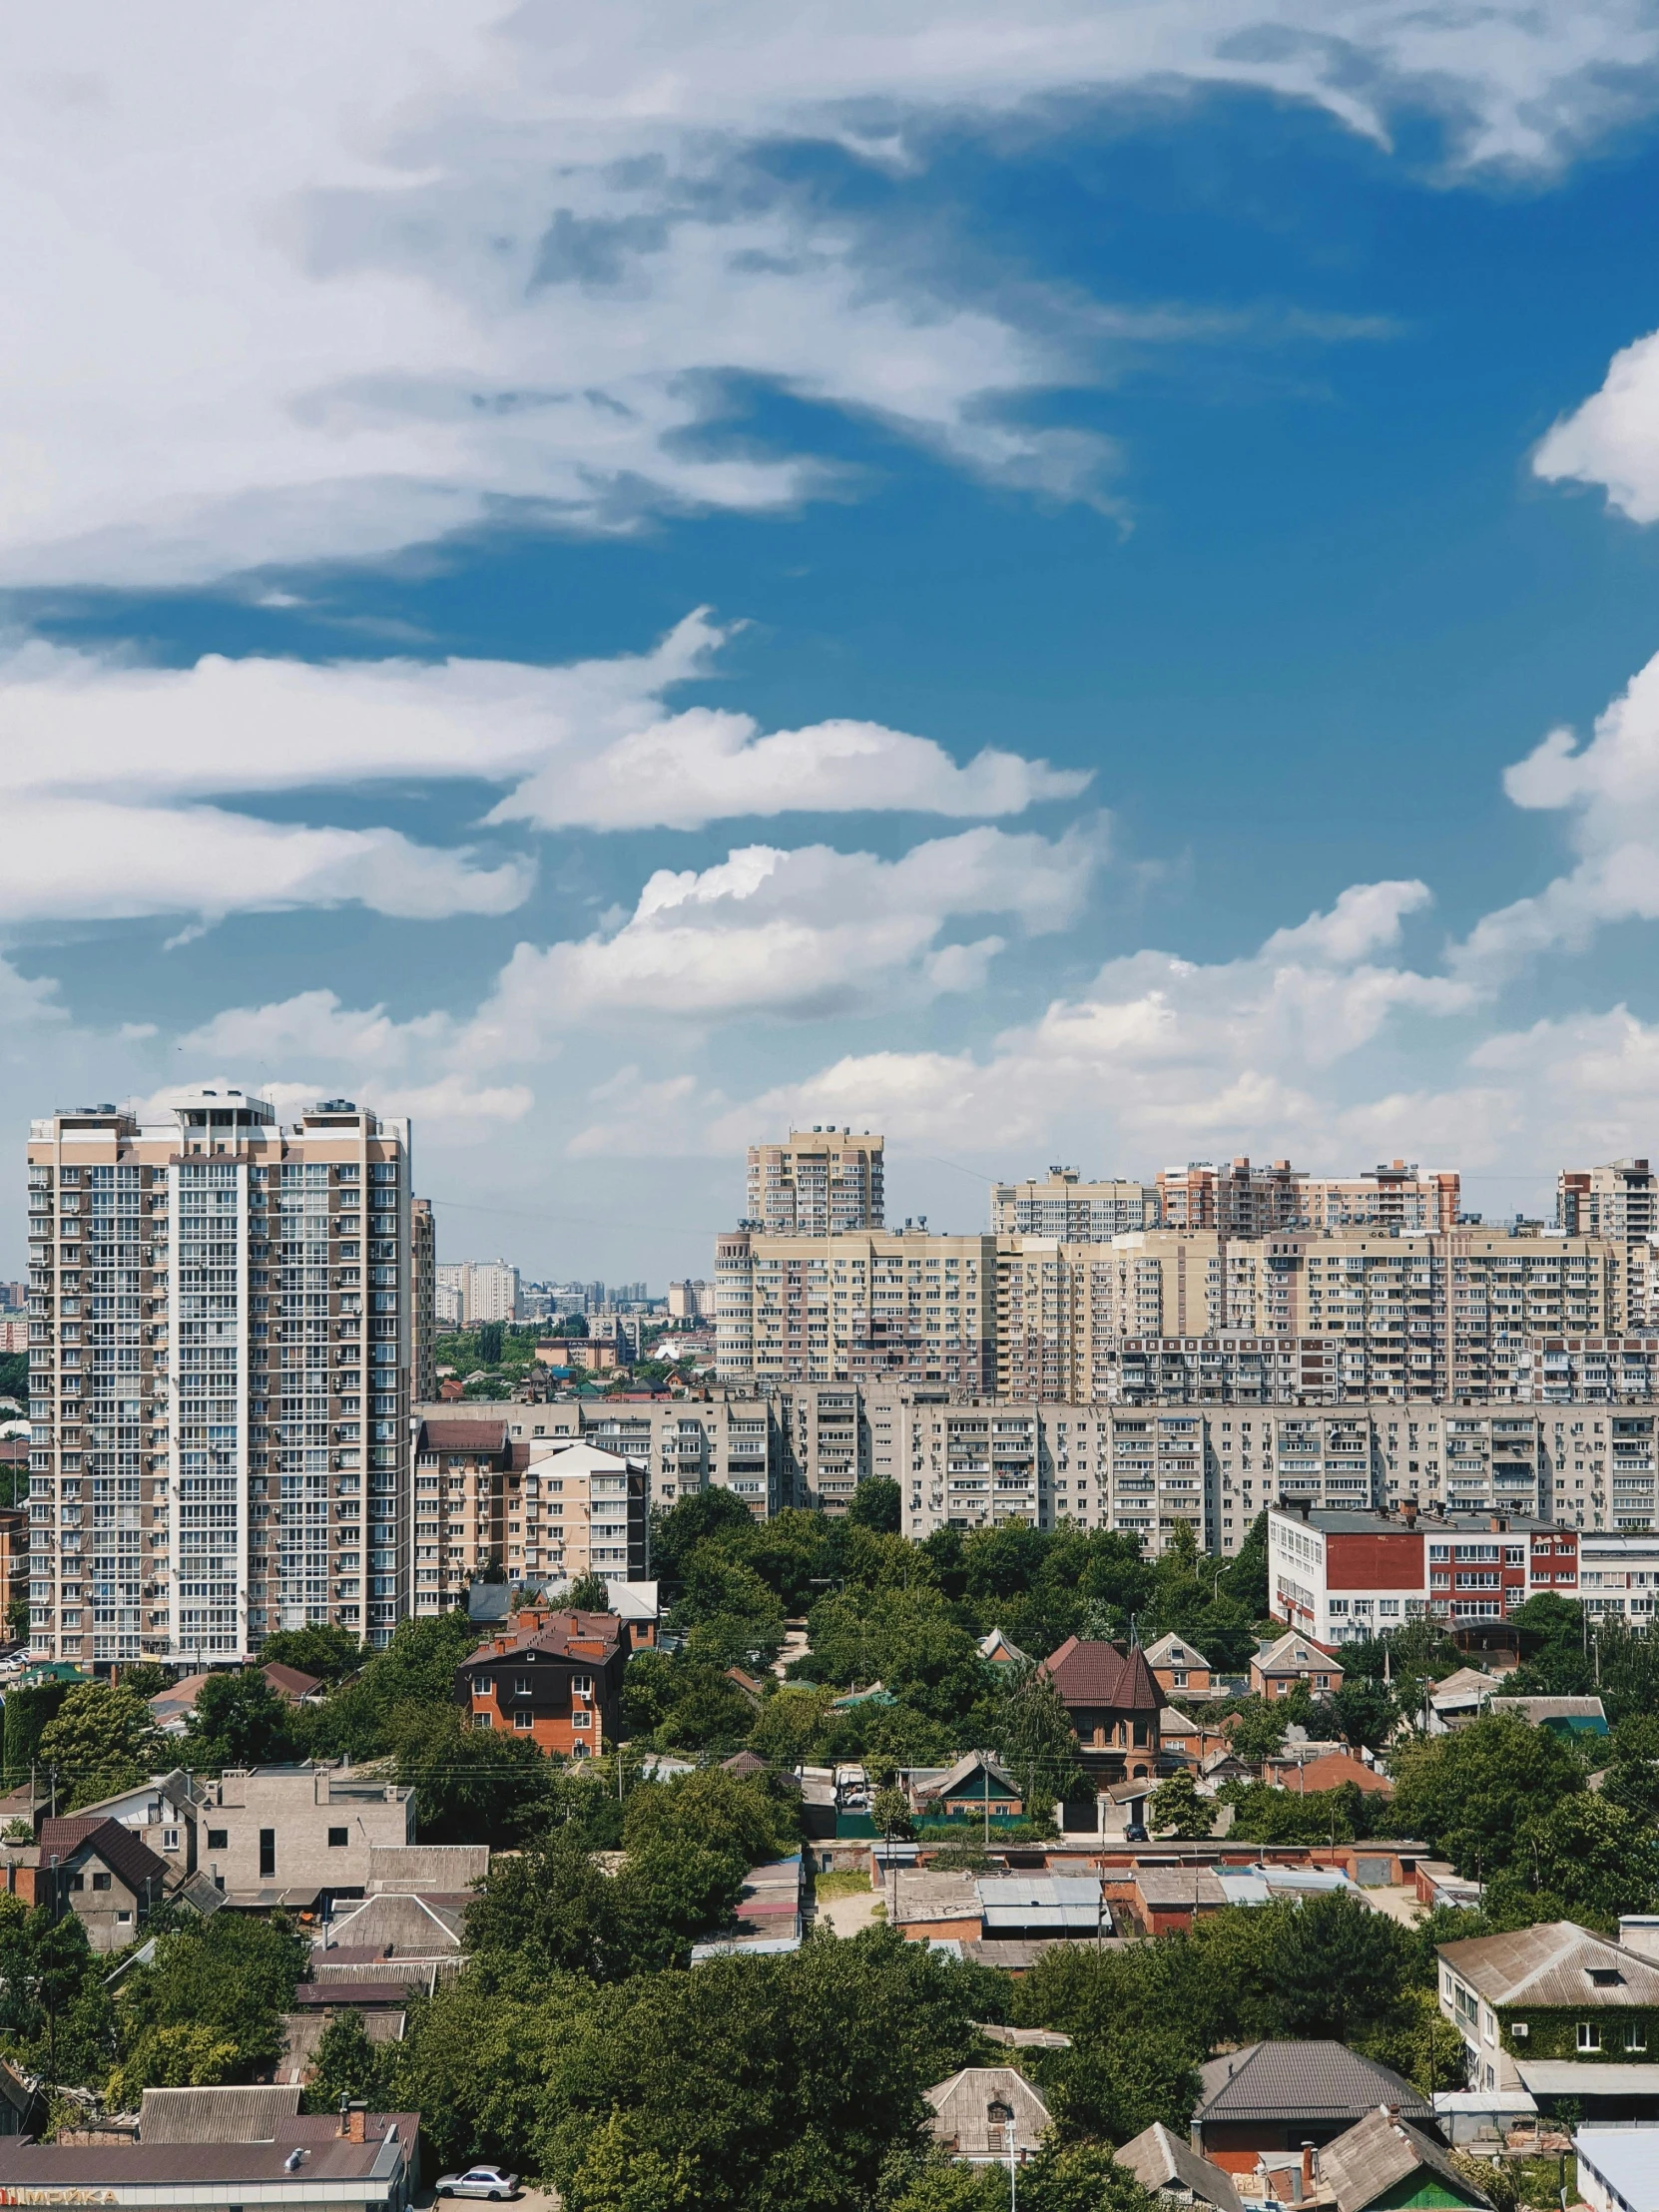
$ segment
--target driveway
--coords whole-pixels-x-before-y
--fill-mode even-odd
[[[880,1892],[871,1890],[866,1893],[858,1893],[836,1896],[820,1901],[817,1907],[817,1920],[830,1927],[837,1936],[851,1936],[874,1922],[876,1907],[885,1904]]]

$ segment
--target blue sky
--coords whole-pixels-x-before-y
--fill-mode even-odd
[[[478,5],[248,12],[234,38],[183,5],[89,43],[43,21],[1,105],[0,236],[15,323],[0,370],[0,763],[12,831],[0,884],[1,1090],[12,1117],[222,1075],[293,1103],[341,1090],[410,1116],[447,1255],[504,1253],[535,1275],[707,1273],[710,1235],[740,1209],[742,1143],[804,1119],[885,1129],[893,1210],[978,1227],[988,1180],[1065,1159],[1100,1174],[1245,1151],[1335,1170],[1399,1155],[1465,1172],[1468,1202],[1494,1216],[1545,1206],[1557,1166],[1659,1148],[1650,1106],[1659,1054],[1659,14],[1619,3],[1459,11],[1354,0],[1142,6],[937,0],[787,16],[736,0],[691,14],[637,0],[606,11]]]

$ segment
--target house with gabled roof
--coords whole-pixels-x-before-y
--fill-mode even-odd
[[[1464,2207],[1470,2212],[1489,2212],[1490,2200],[1454,2166],[1442,2144],[1395,2111],[1381,2105],[1314,2155],[1314,2174],[1318,2196],[1333,2199],[1339,2212],[1396,2212],[1408,2207]]]
[[[1570,1922],[1559,1922],[1439,1946],[1439,2009],[1463,2037],[1469,2085],[1484,2090],[1527,2091],[1544,2112],[1569,2098],[1585,2118],[1659,2118],[1659,1963]]]
[[[1077,1735],[1084,1771],[1097,1787],[1154,1775],[1158,1772],[1160,1714],[1168,1701],[1140,1646],[1069,1638],[1039,1664],[1055,1685]]]
[[[1249,1674],[1251,1691],[1271,1701],[1289,1695],[1300,1683],[1317,1695],[1332,1694],[1343,1686],[1345,1670],[1335,1653],[1294,1629],[1257,1652],[1251,1660]]]
[[[91,1949],[107,1953],[135,1941],[141,1924],[163,1900],[170,1871],[166,1860],[151,1850],[133,1831],[107,1816],[85,1814],[47,1820],[42,1826],[38,1846],[37,1902],[71,1908],[84,1927]]]
[[[1208,1660],[1188,1641],[1171,1632],[1146,1648],[1146,1661],[1167,1696],[1208,1697],[1214,1688],[1214,1672]]]
[[[922,2093],[933,2111],[928,2126],[935,2142],[954,2160],[974,2165],[1007,2164],[1011,2156],[1022,2164],[1036,2153],[1051,2122],[1050,2111],[1034,2086],[1013,2067],[968,2067]]]
[[[1159,2121],[1114,2151],[1115,2162],[1125,2167],[1148,2191],[1163,2196],[1173,2204],[1208,2208],[1208,2212],[1245,2212],[1245,2203],[1232,2176]]]
[[[973,1818],[1018,1819],[1024,1814],[1023,1796],[1015,1779],[987,1753],[967,1753],[947,1770],[912,1770],[906,1778],[911,1811],[920,1819],[945,1820]]]
[[[1190,2128],[1192,2146],[1233,2173],[1253,2172],[1261,2155],[1300,2150],[1304,2144],[1326,2145],[1380,2105],[1388,2107],[1417,2127],[1435,2130],[1434,2107],[1394,2071],[1333,2039],[1263,2041],[1224,2055],[1200,2067],[1201,2095]]]

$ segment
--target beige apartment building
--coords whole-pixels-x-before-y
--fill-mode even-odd
[[[414,1354],[409,1126],[334,1099],[281,1126],[268,1102],[230,1087],[183,1090],[140,1118],[113,1105],[61,1112],[32,1123],[28,1146],[31,1374],[30,1598],[33,1654],[99,1666],[140,1658],[227,1663],[254,1652],[274,1628],[331,1622],[383,1644],[409,1603],[406,1418]]]
[[[1044,1180],[994,1185],[991,1196],[991,1229],[997,1234],[1041,1237],[1068,1242],[1104,1242],[1121,1233],[1157,1226],[1159,1196],[1154,1188],[1122,1180],[1082,1182],[1078,1169],[1051,1165]]]
[[[991,1235],[946,1236],[910,1227],[812,1237],[781,1237],[740,1229],[716,1241],[717,1371],[722,1381],[771,1382],[894,1379],[943,1382],[969,1390],[990,1387],[994,1377],[997,1239]]]
[[[1653,1239],[1659,1232],[1659,1182],[1644,1159],[1624,1159],[1586,1170],[1562,1170],[1558,1176],[1556,1226],[1569,1235],[1587,1235],[1628,1241]]]
[[[791,1131],[785,1144],[751,1146],[748,1151],[747,1222],[767,1234],[824,1237],[842,1232],[881,1228],[883,1221],[883,1139],[866,1131],[856,1136],[848,1129],[815,1127],[812,1131]]]
[[[1257,1238],[1298,1228],[1335,1231],[1369,1227],[1399,1233],[1434,1233],[1456,1227],[1460,1205],[1460,1178],[1455,1172],[1423,1171],[1399,1159],[1353,1177],[1321,1177],[1293,1168],[1288,1160],[1261,1166],[1242,1156],[1229,1163],[1200,1162],[1161,1171],[1156,1180],[1161,1227],[1217,1230],[1229,1236]]]

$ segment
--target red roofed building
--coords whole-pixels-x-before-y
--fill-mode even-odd
[[[510,1629],[480,1645],[456,1670],[455,1695],[472,1728],[500,1728],[531,1739],[543,1752],[578,1758],[598,1754],[619,1735],[621,1687],[630,1647],[620,1619],[613,1614],[569,1612],[548,1616],[544,1624],[529,1632]]]
[[[1120,1781],[1151,1777],[1158,1773],[1159,1713],[1169,1703],[1140,1646],[1069,1638],[1040,1665],[1053,1680],[1077,1733],[1085,1773],[1097,1788]]]

